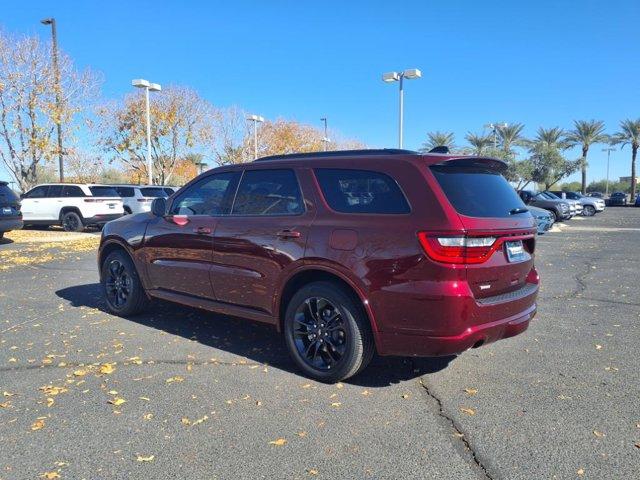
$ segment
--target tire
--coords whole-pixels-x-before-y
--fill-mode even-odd
[[[62,215],[62,224],[64,231],[71,232],[79,232],[83,231],[84,227],[83,221],[79,214],[73,211],[69,211]]]
[[[375,348],[369,321],[364,310],[355,299],[352,293],[337,283],[325,281],[309,283],[297,292],[287,306],[284,322],[285,339],[290,355],[294,362],[306,375],[322,382],[333,383],[349,378],[365,368],[373,356]]]
[[[588,217],[594,216],[596,213],[595,207],[594,207],[590,205],[585,205],[583,209],[582,215]]]
[[[558,217],[555,211],[551,210],[548,210],[548,211],[551,215],[551,217],[552,223],[556,223],[558,218]]]
[[[4,233],[6,232],[0,232],[0,238],[1,240],[4,236]]]
[[[126,317],[141,313],[149,307],[150,301],[145,291],[133,262],[127,253],[120,249],[109,254],[102,264],[100,273],[101,289],[109,312],[116,315]]]
[[[124,207],[124,211],[123,215],[128,215],[132,214],[132,212],[130,208],[128,207]]]

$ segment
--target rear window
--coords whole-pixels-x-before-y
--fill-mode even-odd
[[[19,198],[15,192],[9,188],[6,184],[0,183],[0,205],[11,204],[16,203]]]
[[[94,197],[118,197],[120,196],[117,191],[113,187],[103,186],[91,186],[89,188],[91,192]]]
[[[458,213],[469,217],[496,218],[511,217],[517,209],[524,209],[526,214],[526,207],[514,189],[503,176],[495,171],[480,167],[436,165],[430,168],[447,197]]]
[[[329,206],[335,211],[345,213],[390,214],[405,214],[410,212],[409,204],[397,183],[389,176],[383,173],[363,170],[341,169],[316,169],[315,173],[324,196]]]
[[[143,196],[146,197],[166,197],[168,196],[166,192],[163,188],[157,187],[145,187],[140,189]]]

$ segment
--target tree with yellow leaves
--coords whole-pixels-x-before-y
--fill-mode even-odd
[[[213,141],[214,131],[215,110],[211,104],[189,88],[172,86],[153,96],[150,107],[151,123],[151,155],[153,166],[153,183],[161,185],[170,184],[179,161],[191,153],[205,152]],[[97,145],[110,155],[110,161],[120,163],[125,171],[130,170],[142,178],[147,178],[145,101],[143,93],[139,92],[127,96],[123,102],[114,102],[100,106],[97,111],[98,120],[93,126],[98,136]]]
[[[76,116],[84,107],[85,102],[92,97],[99,82],[98,77],[89,70],[80,72],[75,69],[70,58],[62,52],[59,56],[60,81],[59,88],[55,82],[49,46],[40,42],[39,37],[16,36],[0,32],[0,157],[10,173],[16,180],[22,191],[28,190],[39,181],[39,173],[58,152],[52,135],[58,122],[62,125],[67,140],[78,126],[74,121]],[[60,108],[55,100],[57,88],[60,94]]]

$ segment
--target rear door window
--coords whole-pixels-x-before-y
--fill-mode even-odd
[[[63,190],[63,196],[66,197],[82,197],[86,196],[83,191],[79,186],[65,186]]]
[[[277,215],[297,215],[303,213],[304,209],[302,195],[294,171],[287,169],[276,169],[272,170],[247,170],[243,175],[232,210],[232,215],[256,215],[260,216]]]
[[[405,196],[394,179],[383,173],[363,170],[343,169],[316,169],[315,173],[324,197],[328,205],[335,211],[345,213],[390,214],[405,214],[410,212],[410,208]]]
[[[526,207],[514,189],[501,174],[494,170],[477,165],[457,165],[454,160],[451,165],[436,165],[429,167],[448,199],[458,213],[469,217],[492,218],[504,218],[519,214],[527,214]]]
[[[62,191],[63,193],[63,185],[51,185],[48,190],[47,197],[52,198],[56,198],[61,197],[63,196]]]

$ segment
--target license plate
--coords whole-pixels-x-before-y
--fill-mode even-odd
[[[522,241],[518,240],[519,241],[509,241],[505,242],[505,246],[507,257],[509,262],[517,262],[522,261],[527,259],[527,254],[524,249]]]
[[[3,207],[2,210],[2,214],[5,215],[11,215],[12,211],[13,210],[9,207]]]

